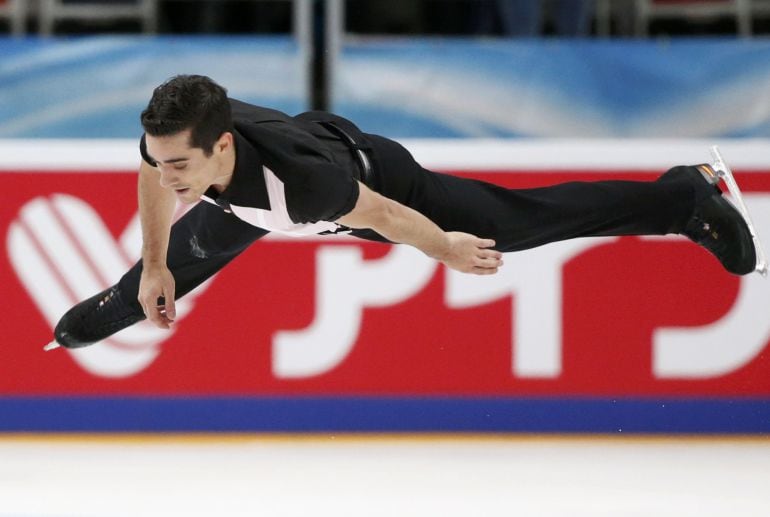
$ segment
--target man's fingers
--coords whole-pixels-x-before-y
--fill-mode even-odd
[[[148,320],[159,328],[169,329],[176,317],[175,304],[175,283],[172,275],[168,269],[164,268],[144,269],[140,282],[139,302]]]
[[[154,306],[145,308],[145,314],[148,320],[156,326],[160,328],[169,328],[169,325],[165,317],[161,312],[160,307]]]
[[[170,286],[166,286],[164,289],[164,301],[165,315],[168,320],[172,321],[176,318],[175,305],[175,300],[174,285]]]
[[[491,248],[495,246],[495,241],[491,239],[483,239],[479,238],[477,246],[480,248]]]
[[[486,267],[475,267],[469,272],[471,273],[479,275],[489,275],[494,274],[498,272],[498,268],[496,267],[492,268]]]
[[[153,305],[148,307],[146,313],[148,320],[152,322],[156,326],[160,328],[169,329],[169,321],[164,312],[164,307],[161,305]]]
[[[168,329],[170,328],[171,318],[166,317],[166,311],[163,297],[150,296],[151,302],[148,302],[147,299],[140,299],[140,304],[147,319],[156,326],[160,328]]]
[[[490,268],[496,268],[502,266],[503,263],[502,258],[502,254],[498,252],[490,250],[482,250],[482,252],[476,257],[474,259],[473,265],[477,267]]]
[[[502,261],[498,259],[489,258],[491,259],[477,259],[473,261],[473,267],[478,268],[483,268],[487,269],[494,268],[498,268],[502,266]]]
[[[479,250],[479,256],[483,258],[489,258],[502,259],[503,255],[501,252],[495,250],[489,249],[483,249]]]

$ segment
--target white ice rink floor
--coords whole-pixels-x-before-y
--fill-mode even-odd
[[[590,516],[696,516],[765,517],[770,515],[770,438],[629,438],[485,436],[476,437],[322,436],[52,436],[0,436],[0,517],[213,516],[391,517]]]

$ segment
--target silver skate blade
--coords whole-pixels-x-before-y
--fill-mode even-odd
[[[60,347],[59,343],[55,341],[52,341],[43,347],[44,352],[45,351],[49,351]]]
[[[710,150],[714,161],[712,165],[718,175],[725,183],[736,207],[744,219],[750,231],[756,252],[757,260],[755,270],[763,276],[767,276],[768,270],[768,263],[754,225],[744,201],[743,197],[731,170],[724,160],[717,145],[713,145]]]

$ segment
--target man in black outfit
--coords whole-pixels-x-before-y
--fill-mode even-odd
[[[412,245],[450,268],[473,274],[494,274],[503,263],[502,253],[522,250],[565,239],[594,236],[682,234],[711,251],[729,272],[743,276],[757,269],[757,253],[748,226],[739,212],[721,196],[714,168],[708,165],[673,167],[654,182],[609,181],[572,182],[536,189],[507,189],[484,182],[435,173],[422,168],[402,146],[386,138],[361,132],[352,122],[325,112],[308,112],[295,117],[227,98],[226,91],[206,76],[176,76],[157,88],[141,118],[145,133],[140,142],[139,207],[143,234],[142,259],[113,286],[75,306],[62,317],[55,330],[56,343],[71,348],[89,345],[145,318],[162,328],[169,328],[175,317],[174,302],[213,275],[256,240],[271,231],[299,235],[347,232],[359,238]],[[185,204],[203,200],[171,227],[172,216],[177,199]]]

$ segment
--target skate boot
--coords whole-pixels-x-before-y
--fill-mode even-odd
[[[79,303],[69,310],[59,321],[54,331],[55,341],[44,348],[48,350],[60,345],[66,348],[78,348],[87,346],[104,339],[125,328],[145,319],[145,315],[129,305],[122,299],[121,291],[117,286],[113,286]]]
[[[693,167],[687,167],[683,172],[690,176],[689,181],[694,182],[696,190],[696,202],[694,210],[681,233],[711,252],[729,272],[738,275],[744,275],[757,271],[764,275],[767,271],[767,264],[748,212],[732,173],[720,156],[718,150],[715,146],[712,151],[715,160],[713,164],[704,164]],[[718,186],[721,179],[725,181],[737,207],[724,197]]]

